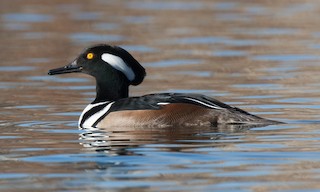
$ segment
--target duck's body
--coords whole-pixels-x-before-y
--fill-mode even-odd
[[[143,81],[145,74],[145,70],[130,54],[120,47],[105,45],[97,45],[86,50],[75,60],[67,66],[49,71],[50,75],[74,72],[83,72],[91,75],[95,77],[97,84],[97,92],[96,99],[84,109],[79,120],[79,127],[84,128],[90,128],[95,127],[99,128],[118,127],[126,127],[130,126],[139,127],[157,127],[180,126],[213,126],[219,124],[250,124],[265,125],[278,123],[280,122],[265,119],[246,112],[238,108],[230,106],[212,98],[203,95],[193,94],[165,93],[144,95],[140,97],[128,97],[129,89],[129,85],[138,85]]]
[[[202,95],[170,93],[162,93],[160,94],[152,94],[139,97],[132,97],[120,99],[115,101],[103,102],[88,105],[80,117],[79,123],[79,127],[97,127],[101,128],[112,127],[125,127],[129,126],[138,127],[157,127],[180,126],[213,126],[219,124],[265,124],[276,123],[273,121],[267,120],[250,114],[238,108],[232,107],[211,98]]]

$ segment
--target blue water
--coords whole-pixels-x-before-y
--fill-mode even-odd
[[[70,39],[76,43],[80,43],[87,44],[93,42],[99,41],[104,42],[110,42],[119,41],[124,39],[124,37],[120,35],[108,34],[101,34],[89,33],[80,32],[82,33],[77,33],[71,34]]]

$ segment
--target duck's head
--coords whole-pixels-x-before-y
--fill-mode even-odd
[[[143,80],[146,74],[145,70],[136,59],[134,59],[132,55],[122,48],[117,46],[113,46],[105,44],[97,45],[88,48],[84,51],[71,63],[63,67],[50,70],[48,73],[50,75],[62,74],[67,73],[82,72],[91,75],[96,78],[99,78],[99,76],[116,75],[126,78],[130,85],[136,85],[140,84]]]
[[[143,80],[146,74],[145,70],[136,59],[134,59],[132,55],[125,50],[119,47],[103,44],[90,47],[83,51],[74,61],[67,65],[63,67],[49,70],[48,74],[51,75],[80,72],[88,74],[96,78],[97,84],[97,96],[96,100],[107,100],[123,98],[128,96],[128,85],[136,85],[140,84]]]

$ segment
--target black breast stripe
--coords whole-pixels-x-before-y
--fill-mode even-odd
[[[80,127],[82,127],[83,123],[90,117],[101,110],[109,104],[111,102],[107,102],[107,103],[99,105],[98,105],[94,107],[89,110],[84,114],[80,123]]]
[[[93,125],[92,126],[92,127],[96,127],[99,122],[103,119],[111,112],[113,112],[111,110],[112,106],[108,111],[101,116],[100,115],[99,119],[97,119]]]

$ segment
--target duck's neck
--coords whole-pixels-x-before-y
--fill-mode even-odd
[[[96,98],[92,103],[92,104],[101,102],[110,101],[114,101],[118,100],[122,98],[128,98],[129,86],[127,82],[120,82],[122,83],[116,82],[112,82],[104,80],[98,80],[97,78],[96,83]]]

